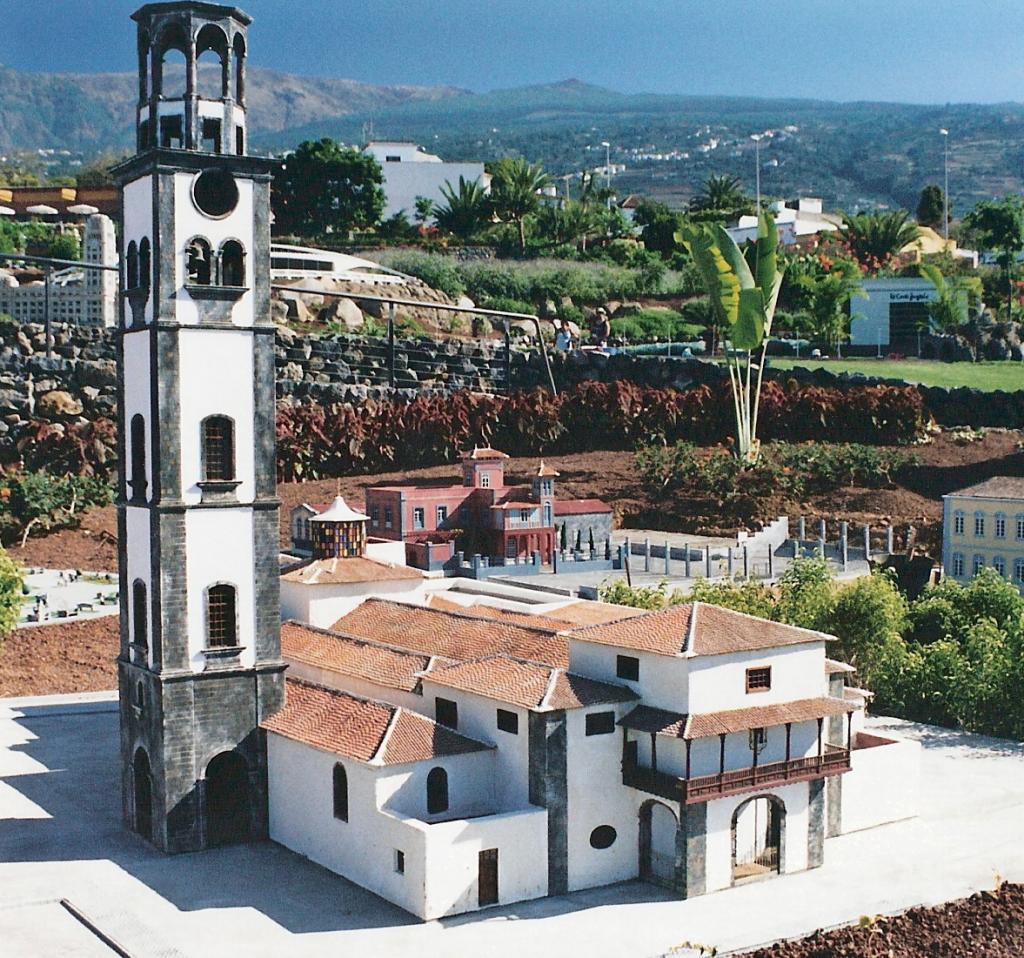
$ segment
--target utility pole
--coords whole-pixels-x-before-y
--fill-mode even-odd
[[[606,187],[609,192],[607,199],[607,208],[611,210],[611,194],[610,196],[611,182],[610,155],[610,141],[602,141],[601,145],[605,147],[606,151],[606,162],[605,166],[606,180]]]
[[[760,173],[761,168],[760,159],[760,142],[765,134],[752,134],[751,138],[755,143],[755,161],[756,167],[755,174],[756,208],[755,212],[759,217],[761,206],[761,196]]]
[[[942,127],[939,131],[943,138],[944,152],[944,238],[948,247],[949,233],[949,201],[948,168],[948,141],[949,131]]]

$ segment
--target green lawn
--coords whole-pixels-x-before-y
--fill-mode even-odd
[[[834,372],[862,373],[868,376],[893,379],[902,379],[907,382],[946,387],[968,386],[985,391],[1003,390],[1010,391],[1024,390],[1024,363],[1012,361],[961,362],[947,363],[927,360],[845,359],[801,359],[769,357],[769,368],[788,369],[799,367],[808,369],[825,368]]]

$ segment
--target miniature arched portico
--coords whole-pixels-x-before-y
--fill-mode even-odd
[[[785,866],[786,807],[781,799],[771,794],[762,794],[749,797],[736,806],[731,819],[731,865],[732,883],[784,873]]]

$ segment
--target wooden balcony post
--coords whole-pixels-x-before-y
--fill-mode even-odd
[[[820,773],[822,766],[822,756],[823,752],[822,748],[823,742],[822,743],[823,718],[819,717],[817,720],[818,729],[817,742],[817,769]]]
[[[685,777],[688,781],[691,776],[691,739],[685,739]]]
[[[725,753],[726,735],[722,732],[719,737],[720,739],[720,760],[719,783],[719,788],[721,791],[725,767]]]
[[[784,776],[786,780],[790,777],[791,745],[791,722],[787,722],[785,725],[786,733],[785,756],[785,767]]]
[[[847,715],[848,732],[847,733],[847,749],[848,753],[852,753],[852,712],[848,712]]]

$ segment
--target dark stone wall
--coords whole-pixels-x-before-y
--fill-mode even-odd
[[[816,779],[809,782],[808,849],[807,853],[808,869],[822,866],[824,859],[825,819],[825,779]]]
[[[567,741],[566,714],[563,709],[544,713],[530,712],[528,722],[529,800],[531,804],[546,808],[548,813],[548,895],[560,895],[568,893],[568,834]]]

